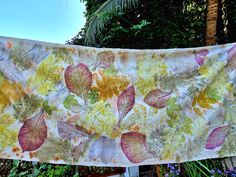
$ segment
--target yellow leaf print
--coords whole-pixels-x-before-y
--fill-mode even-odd
[[[209,96],[208,93],[210,89],[213,89],[211,88],[206,88],[206,89],[199,92],[199,94],[194,97],[192,103],[193,108],[194,106],[193,110],[196,111],[194,112],[200,116],[202,116],[204,112],[202,112],[200,108],[206,109],[210,109],[212,108],[212,104],[214,104],[218,103],[218,99],[219,99],[216,94],[216,96],[212,94],[212,93],[217,92],[216,90],[212,90],[211,95]],[[210,96],[215,96],[215,98],[210,97]],[[198,107],[195,106],[199,105],[198,106]]]
[[[204,75],[208,75],[208,69],[207,65],[202,65],[198,70],[198,71],[200,74],[206,76]]]
[[[115,115],[112,110],[111,105],[105,102],[101,101],[102,102],[98,102],[91,107],[88,112],[88,113],[84,119],[82,120],[81,121],[81,126],[85,128],[89,131],[98,134],[102,134],[106,133],[107,135],[111,137],[118,136],[120,133],[118,129],[115,129],[117,121],[117,119],[115,116]]]
[[[208,109],[212,108],[212,107],[208,102],[207,98],[204,92],[202,91],[201,90],[197,98],[197,102],[200,107]]]
[[[129,84],[129,81],[125,78],[119,77],[107,76],[103,76],[102,79],[96,79],[96,86],[94,86],[93,85],[92,90],[95,90],[99,92],[99,98],[105,101],[105,100],[110,99],[115,95],[118,96],[121,92],[125,90]]]
[[[52,90],[54,90],[57,83],[60,82],[62,70],[62,67],[58,65],[58,63],[54,57],[52,56],[54,55],[50,55],[49,57],[42,62],[41,61],[40,65],[37,67],[36,72],[32,77],[31,76],[27,82],[29,86],[35,89],[42,95],[46,95]]]
[[[135,85],[138,89],[141,94],[145,96],[146,95],[151,91],[149,90],[154,90],[156,87],[156,81],[155,83],[154,79],[145,79],[140,77],[135,84]]]
[[[18,134],[16,130],[16,129],[9,127],[14,123],[14,119],[8,115],[4,115],[0,117],[0,133],[1,131],[0,138],[0,148],[5,148],[11,146],[13,147],[14,145],[17,141],[17,134]]]
[[[5,79],[1,85],[0,88],[0,112],[2,112],[4,108],[12,103],[13,103],[18,100],[23,96],[25,95],[25,93],[21,85],[22,84],[14,83],[16,82],[11,82]]]
[[[204,113],[203,112],[202,113],[200,109],[195,107],[194,110],[195,113],[200,116],[203,116]]]

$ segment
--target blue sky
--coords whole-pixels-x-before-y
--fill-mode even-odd
[[[60,43],[64,44],[66,40],[70,39],[77,34],[84,25],[85,19],[83,13],[85,10],[85,5],[78,0],[4,0],[0,6],[0,36],[15,37],[49,42]]]

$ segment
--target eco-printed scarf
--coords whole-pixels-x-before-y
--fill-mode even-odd
[[[197,48],[157,50],[140,50],[97,48],[55,44],[11,38],[0,37],[0,158],[16,159],[64,164],[107,166],[127,166],[181,162],[187,161],[236,155],[236,44],[230,44]]]

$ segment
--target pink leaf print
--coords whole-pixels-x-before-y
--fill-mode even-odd
[[[228,128],[228,126],[220,126],[222,127],[215,128],[210,134],[207,139],[205,148],[208,149],[212,150],[220,146],[224,143],[226,136]]]
[[[109,137],[101,136],[91,145],[89,153],[89,158],[95,160],[99,158],[100,158],[103,163],[106,164],[110,162],[111,162],[115,155],[116,150],[115,149],[116,145],[115,144],[115,140],[110,139]]]
[[[119,115],[119,121],[118,126],[120,123],[120,122],[128,113],[133,107],[135,103],[135,93],[134,86],[131,86],[129,87],[121,93],[118,97],[117,104]]]
[[[68,89],[72,92],[79,96],[85,96],[88,92],[92,84],[92,74],[88,68],[83,64],[81,64],[81,63],[74,67],[70,65],[66,68],[64,75],[65,77],[65,81]]]
[[[236,45],[233,46],[233,47],[229,49],[228,53],[229,57],[229,60],[234,59],[232,58],[236,57]]]
[[[18,140],[21,147],[23,151],[34,151],[41,147],[47,137],[47,127],[44,118],[44,112],[42,109],[39,114],[25,121],[19,132],[18,136]]]
[[[109,67],[114,63],[115,59],[115,54],[111,51],[101,51],[103,52],[99,52],[97,56],[97,60],[95,66],[95,70],[98,67],[103,68],[107,68]]]
[[[205,49],[201,50],[195,53],[194,55],[195,59],[199,65],[203,65],[204,63],[205,57],[208,55],[209,51]]]
[[[171,93],[173,92],[165,92],[158,89],[156,89],[151,91],[150,91],[144,99],[144,102],[153,107],[161,109],[162,108],[164,108],[167,104],[167,102],[171,96]]]
[[[153,157],[149,152],[146,143],[146,136],[143,134],[136,132],[130,132],[122,134],[121,139],[121,146],[122,150],[126,156],[131,162],[135,163],[139,163],[145,160]]]

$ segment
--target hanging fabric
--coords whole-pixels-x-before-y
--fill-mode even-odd
[[[0,158],[45,162],[60,164],[107,166],[128,166],[170,163],[223,157],[236,155],[236,43],[196,48],[156,50],[141,50],[98,48],[79,46],[63,45],[20,39],[0,37]]]

